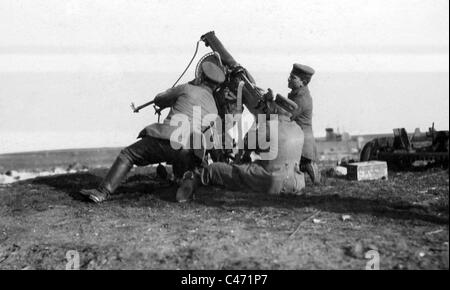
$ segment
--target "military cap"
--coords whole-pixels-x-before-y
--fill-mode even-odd
[[[207,79],[215,83],[222,84],[225,80],[225,75],[223,71],[216,65],[210,62],[205,61],[201,64],[201,68],[203,72]]]
[[[296,63],[293,66],[291,73],[300,77],[304,76],[308,76],[311,77],[315,72],[316,71],[312,68],[308,66]]]
[[[280,107],[286,111],[290,113],[291,113],[297,109],[298,108],[297,104],[293,101],[287,98],[286,98],[279,94],[276,95],[275,103]]]

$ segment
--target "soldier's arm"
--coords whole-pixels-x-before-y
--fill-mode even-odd
[[[164,92],[160,93],[155,97],[154,102],[155,100],[155,105],[162,109],[169,107],[171,107],[177,100],[180,95],[183,91],[184,89],[184,85],[180,85],[169,89]]]
[[[291,119],[292,120],[296,121],[301,115],[303,111],[302,104],[300,102],[296,102],[296,103],[298,107],[298,108],[291,113],[292,114]]]

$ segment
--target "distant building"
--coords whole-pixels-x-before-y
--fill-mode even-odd
[[[326,128],[326,141],[341,141],[342,139],[342,135],[337,133],[335,133],[333,128]]]
[[[365,144],[375,138],[393,136],[393,134],[375,134],[353,135],[348,134],[350,133],[345,132],[341,134],[339,132],[335,132],[333,128],[326,128],[326,134],[325,138],[321,137],[316,138],[317,149],[318,155],[319,160],[324,161],[339,161],[344,159],[348,159],[359,160],[359,155],[361,151]],[[416,129],[416,135],[418,135],[420,131]]]

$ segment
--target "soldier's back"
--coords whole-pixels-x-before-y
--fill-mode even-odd
[[[279,115],[277,131],[278,135],[277,142],[272,142],[271,145],[269,154],[271,158],[270,160],[260,160],[261,164],[269,171],[279,170],[281,168],[287,167],[291,168],[297,164],[301,157],[302,151],[298,149],[303,147],[304,138],[304,134],[300,126],[299,126],[287,116]]]

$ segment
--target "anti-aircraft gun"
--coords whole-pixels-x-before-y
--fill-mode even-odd
[[[218,110],[219,115],[222,120],[222,128],[221,132],[225,132],[225,114],[230,113],[236,113],[236,111],[242,110],[242,104],[245,104],[247,108],[253,115],[262,114],[267,114],[268,110],[267,102],[274,100],[270,90],[268,94],[262,89],[256,86],[254,79],[249,72],[234,59],[216,36],[213,30],[201,36],[198,42],[195,53],[188,66],[174,85],[175,86],[191,64],[197,54],[199,41],[202,41],[206,46],[211,48],[212,52],[205,55],[199,60],[196,66],[195,73],[196,78],[200,77],[202,73],[201,64],[206,61],[214,63],[223,69],[226,76],[225,82],[213,93]],[[224,149],[222,150],[215,150],[209,151],[213,161],[227,161],[230,157],[230,150]],[[137,113],[142,109],[155,103],[151,101],[137,107],[132,103],[133,112]],[[238,102],[237,110],[232,110],[230,104]],[[222,143],[226,145],[225,134],[222,134]],[[155,106],[156,113],[160,114],[160,110]],[[235,103],[233,107],[237,107]]]
[[[265,114],[268,118],[269,109],[268,102],[273,101],[274,97],[270,89],[267,93],[256,85],[254,79],[248,71],[235,60],[222,44],[213,31],[203,34],[201,38],[205,45],[211,48],[216,56],[218,55],[220,60],[220,64],[223,65],[226,71],[226,80],[219,89],[215,93],[216,102],[220,104],[221,100],[226,100],[225,96],[229,90],[234,94],[240,96],[241,100],[241,104],[238,105],[238,110],[242,110],[241,105],[245,104],[246,108],[255,116],[259,114]],[[234,162],[243,162],[250,161],[250,151],[247,150],[240,147],[238,155]],[[225,158],[215,157],[211,154],[211,158],[221,161],[227,161],[228,157],[230,157],[228,150],[220,150],[215,153],[225,154]],[[247,149],[247,134],[243,140],[243,146]],[[226,107],[227,106],[217,105],[220,107]],[[219,113],[223,121],[223,116]],[[256,123],[259,118],[255,118]],[[243,136],[239,136],[241,139]]]

